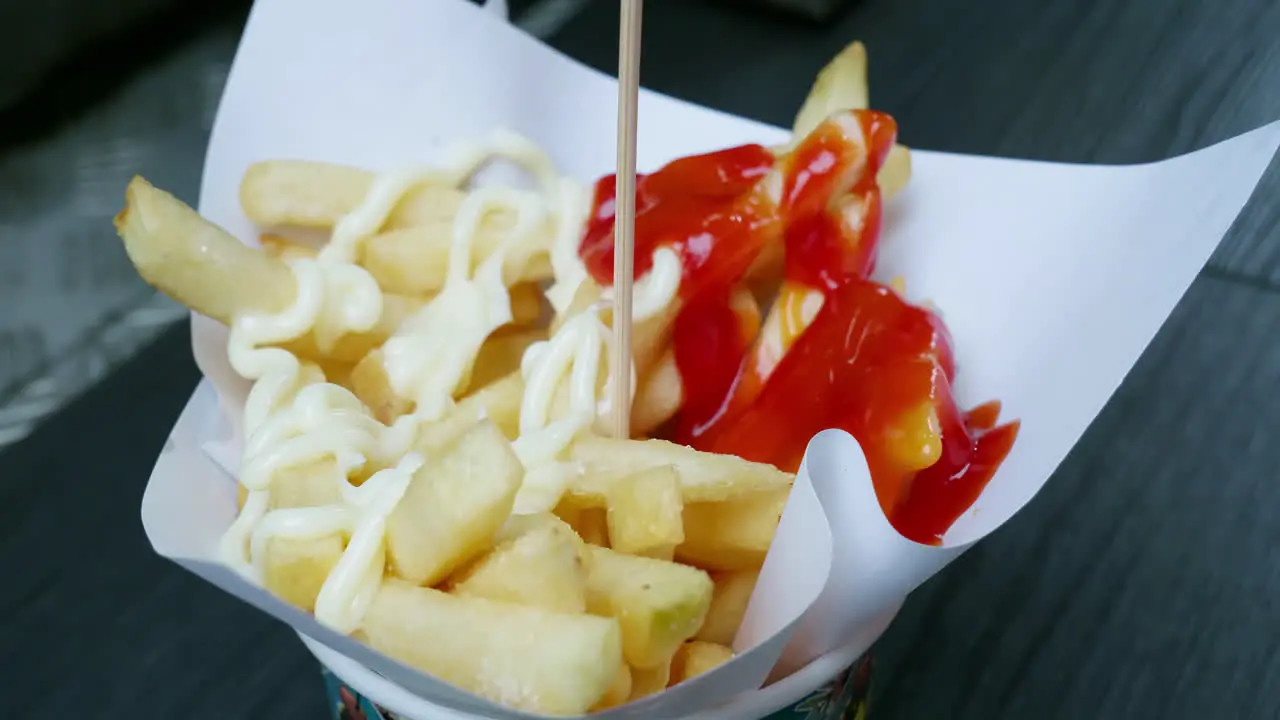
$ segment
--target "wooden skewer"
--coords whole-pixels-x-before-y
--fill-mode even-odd
[[[614,437],[625,439],[630,437],[631,385],[632,354],[631,349],[635,213],[636,151],[642,9],[643,0],[622,0],[619,33],[617,168],[616,181],[613,330],[615,338],[611,368],[612,405],[614,410]]]

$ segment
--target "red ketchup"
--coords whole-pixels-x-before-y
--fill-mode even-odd
[[[999,403],[989,403],[964,414],[950,393],[955,370],[948,331],[935,313],[908,303],[891,288],[868,280],[874,268],[881,223],[881,199],[875,176],[897,137],[891,117],[874,111],[850,111],[829,118],[780,161],[764,147],[751,145],[679,160],[637,181],[636,276],[647,272],[655,249],[670,246],[682,260],[681,306],[673,328],[674,351],[686,395],[672,439],[704,450],[732,454],[795,472],[813,435],[826,428],[842,428],[857,438],[866,455],[879,502],[893,526],[907,539],[937,545],[945,531],[973,504],[1014,444],[1018,423],[998,425]],[[780,240],[786,249],[783,289],[760,335],[729,302],[731,289],[742,280],[765,247]],[[589,272],[602,285],[612,285],[613,177],[597,183],[595,210],[579,251]],[[781,198],[771,198],[762,180],[776,167],[782,172]]]

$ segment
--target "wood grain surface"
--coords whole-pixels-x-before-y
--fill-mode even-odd
[[[1271,718],[1280,716],[1280,552],[1280,441],[1280,333],[1280,168],[1274,163],[1264,185],[1211,264],[1067,462],[1025,511],[917,593],[879,646],[872,720],[899,718]],[[1280,117],[1280,4],[1239,0],[862,0],[845,19],[819,27],[751,11],[732,1],[648,0],[643,80],[647,86],[726,110],[778,123],[787,123],[823,60],[853,37],[868,42],[873,103],[898,117],[907,144],[954,151],[1088,162],[1141,162],[1191,150]],[[136,514],[154,455],[196,379],[185,328],[178,328],[25,441],[0,456],[0,557],[9,569],[0,592],[0,682],[7,717],[322,718],[327,713],[315,664],[286,629],[150,554]],[[616,58],[616,3],[595,2],[554,39],[558,48],[608,71]]]

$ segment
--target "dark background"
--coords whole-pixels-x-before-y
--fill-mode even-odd
[[[878,647],[872,706],[873,718],[1271,718],[1280,716],[1280,553],[1280,443],[1275,442],[1280,396],[1280,173],[1275,162],[1241,219],[1120,390],[1043,492],[1019,516],[916,593]],[[1136,163],[1196,149],[1280,117],[1280,3],[1235,0],[862,0],[833,22],[813,24],[725,1],[648,0],[642,80],[648,87],[743,115],[787,125],[824,60],[855,37],[869,46],[873,105],[897,117],[904,143],[934,149],[1080,162]],[[180,324],[0,458],[0,563],[0,691],[8,717],[322,718],[327,712],[317,666],[289,631],[152,555],[138,521],[139,500],[152,462],[197,377]],[[157,14],[46,66],[0,110],[0,154],[51,135],[186,46],[235,34],[244,3]],[[617,2],[596,0],[551,36],[552,45],[606,71],[615,66]],[[199,175],[197,163],[163,168],[152,160],[190,200]],[[176,103],[187,90],[177,76],[161,93]],[[204,130],[195,128],[184,152],[198,159]]]

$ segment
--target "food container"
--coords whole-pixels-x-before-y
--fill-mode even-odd
[[[909,300],[932,300],[944,313],[957,346],[958,400],[966,406],[999,397],[1008,416],[1023,420],[1019,442],[985,491],[936,546],[917,545],[897,534],[880,509],[861,447],[846,432],[823,430],[809,444],[728,663],[655,695],[594,716],[609,719],[762,717],[800,703],[850,669],[887,627],[906,595],[1018,511],[1043,485],[1128,372],[1243,207],[1280,142],[1280,122],[1201,151],[1160,163],[1127,167],[1078,166],[915,152],[912,184],[885,208],[880,275],[905,277]],[[439,162],[447,146],[509,127],[546,149],[562,174],[586,183],[614,169],[616,81],[556,53],[492,14],[460,0],[259,0],[254,7],[223,96],[207,154],[199,211],[247,243],[254,243],[258,232],[241,211],[237,189],[246,167],[262,159],[295,158],[384,170]],[[218,560],[217,544],[235,516],[240,417],[247,384],[232,373],[226,357],[226,328],[196,315],[192,330],[195,357],[207,380],[197,388],[160,455],[143,498],[142,522],[155,551],[292,626],[334,675],[391,712],[422,720],[439,717],[531,718],[428,676],[330,628],[251,583]],[[639,167],[646,171],[675,158],[742,143],[784,144],[790,132],[644,91],[639,104]]]

